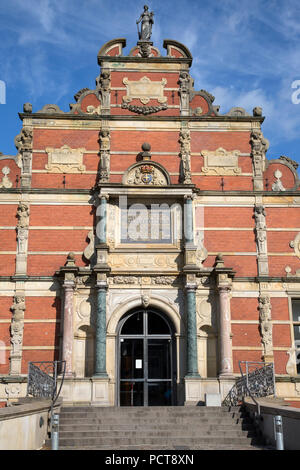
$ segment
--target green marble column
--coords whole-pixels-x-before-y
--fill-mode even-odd
[[[94,376],[99,377],[107,377],[106,366],[106,297],[107,289],[106,285],[98,285],[97,300],[96,330],[95,339],[95,369]]]
[[[186,309],[187,319],[187,372],[186,377],[200,377],[198,370],[198,362],[197,339],[196,312],[196,287],[186,287],[186,303],[187,311]]]

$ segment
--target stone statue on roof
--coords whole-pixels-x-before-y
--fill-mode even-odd
[[[141,30],[140,32],[138,28],[138,32],[139,40],[142,41],[150,41],[151,36],[152,32],[152,26],[154,22],[153,18],[154,14],[153,12],[149,12],[149,9],[147,5],[144,6],[144,11],[136,22],[137,26],[140,22],[141,24]]]

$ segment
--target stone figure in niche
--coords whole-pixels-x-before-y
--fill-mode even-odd
[[[99,88],[100,96],[102,101],[101,103],[102,107],[109,107],[110,105],[110,84],[111,80],[109,71],[103,71],[100,76],[97,84]]]
[[[262,342],[264,349],[265,354],[270,352],[272,348],[272,329],[271,310],[271,306],[270,299],[269,295],[262,295],[259,299],[260,321],[260,329],[262,338]]]
[[[264,230],[266,229],[265,216],[266,216],[265,211],[263,206],[256,206],[255,209],[255,217],[256,229],[259,230]]]
[[[29,215],[30,213],[28,204],[21,202],[20,201],[17,211],[18,223],[17,227],[20,228],[28,228],[29,224]]]
[[[13,313],[12,321],[11,326],[11,344],[15,347],[21,344],[22,342],[24,323],[25,300],[24,296],[15,296],[13,305],[12,305],[11,309]]]
[[[261,253],[265,253],[266,251],[266,233],[260,231],[257,235],[257,239],[259,251]]]
[[[144,11],[136,22],[137,26],[140,22],[141,24],[141,30],[140,32],[138,28],[138,36],[140,41],[150,41],[151,36],[152,32],[152,26],[154,22],[153,18],[154,14],[153,12],[149,12],[149,9],[147,5],[144,6]]]

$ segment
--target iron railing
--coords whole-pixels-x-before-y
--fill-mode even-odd
[[[54,413],[54,406],[60,394],[63,384],[65,375],[66,361],[41,361],[39,362],[29,362],[28,367],[27,397],[30,395],[36,398],[47,398],[51,400],[51,405],[49,409],[50,415],[49,423],[50,427],[50,432],[52,444],[52,450],[58,450],[58,431],[59,415]],[[61,374],[61,381],[59,389],[57,391],[57,382],[58,374]]]
[[[65,361],[42,361],[38,362],[29,362],[28,367],[28,375],[27,392],[27,396],[32,396],[38,398],[46,398],[51,399],[53,406],[56,401],[60,393],[63,384],[65,373]],[[57,392],[57,379],[59,372],[62,376],[60,387]]]
[[[239,361],[239,365],[241,376],[237,379],[235,384],[223,401],[223,405],[228,406],[237,406],[243,402],[244,397],[249,396],[257,406],[258,414],[260,414],[260,407],[256,398],[264,397],[272,395],[276,396],[275,383],[275,377],[274,364],[272,363],[244,361]],[[243,372],[242,366],[245,365],[245,372]]]

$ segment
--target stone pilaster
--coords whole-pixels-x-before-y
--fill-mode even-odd
[[[217,285],[219,296],[219,332],[218,336],[219,340],[219,378],[229,378],[233,377],[232,353],[231,336],[231,326],[230,303],[230,297],[232,286],[232,282],[231,278],[234,274],[231,268],[224,267],[224,263],[222,255],[218,255],[215,266],[215,270]]]
[[[62,360],[66,361],[66,366],[65,373],[66,377],[70,377],[74,375],[73,372],[73,335],[74,337],[73,328],[73,320],[74,290],[75,282],[72,280],[65,280],[63,285],[64,291],[64,307],[63,330],[63,341]]]
[[[66,361],[66,377],[71,377],[74,375],[73,364],[73,351],[74,329],[73,321],[74,315],[74,292],[76,277],[79,269],[76,265],[75,261],[75,257],[73,253],[69,253],[67,259],[65,266],[60,268],[60,272],[63,276],[64,303],[63,324],[63,335],[62,356],[62,360]]]

